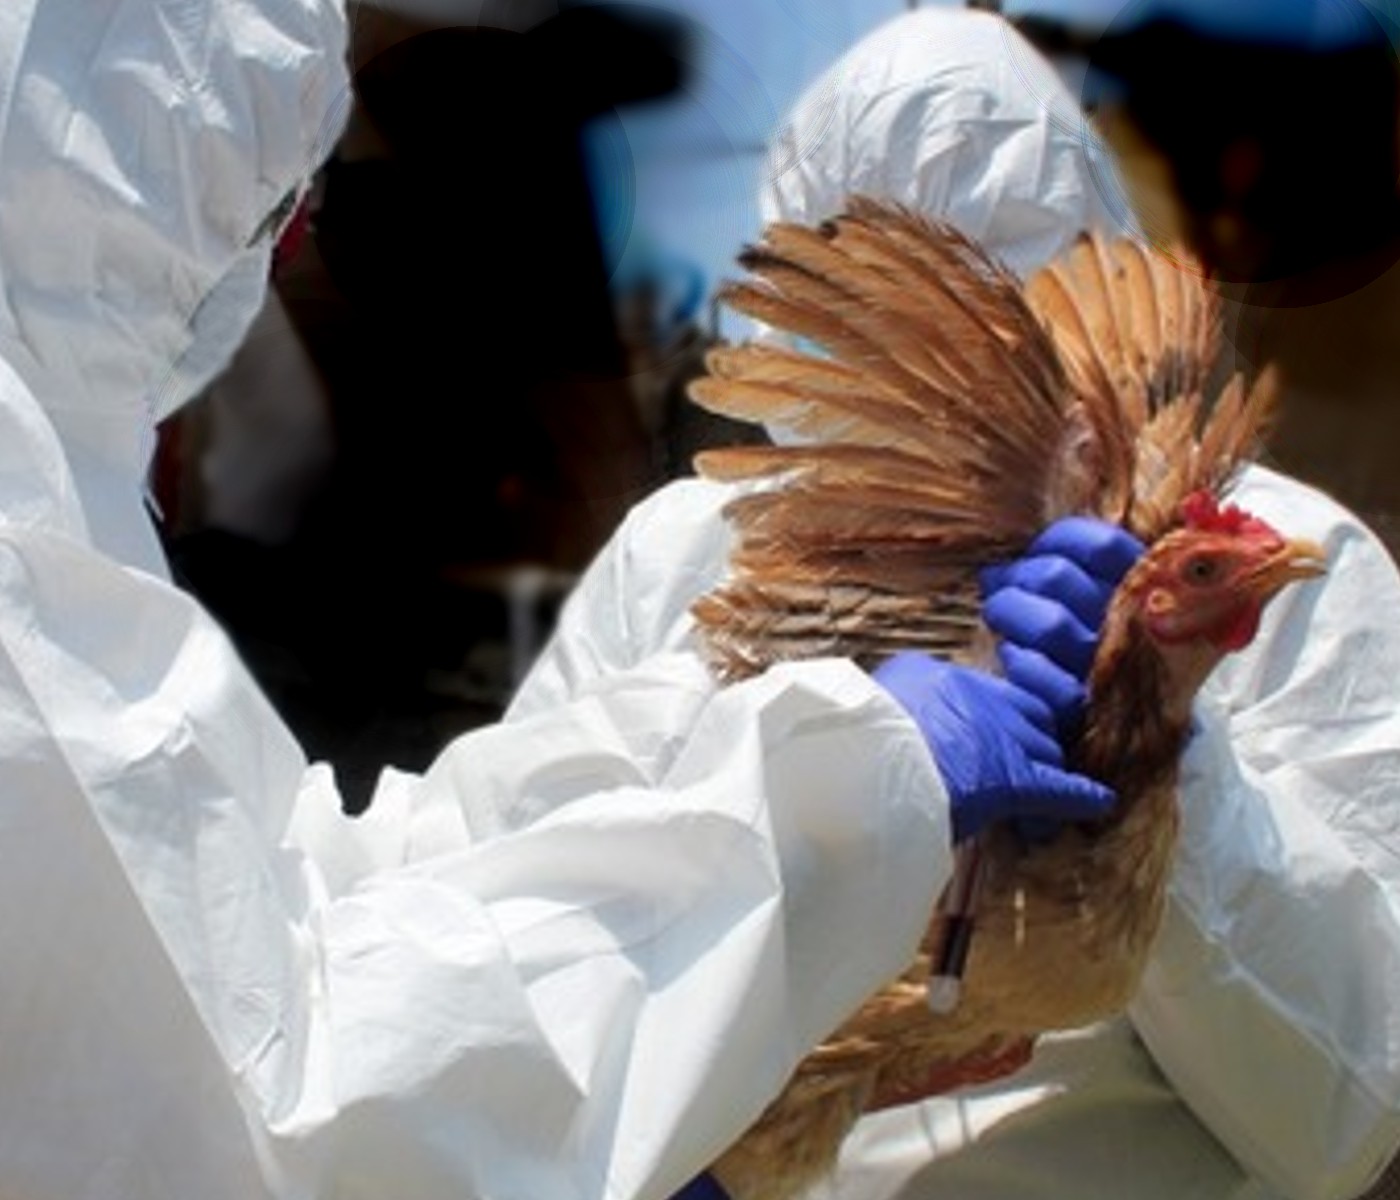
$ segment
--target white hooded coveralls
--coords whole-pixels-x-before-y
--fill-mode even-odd
[[[758,1115],[802,1053],[907,958],[948,868],[946,801],[917,731],[863,674],[841,661],[803,665],[721,693],[691,655],[642,658],[550,712],[461,738],[423,779],[389,773],[366,819],[345,820],[328,769],[309,766],[211,618],[169,582],[140,495],[154,420],[224,365],[259,308],[276,221],[336,137],[345,100],[345,20],[335,0],[6,0],[0,7],[0,1065],[0,1196],[15,1200],[386,1200],[624,1200],[668,1197]]]
[[[1166,924],[1129,1022],[1113,1022],[1044,1044],[1030,1069],[998,1084],[866,1119],[822,1200],[1264,1200],[1340,1200],[1362,1192],[1400,1147],[1400,579],[1381,546],[1348,512],[1297,483],[1257,468],[1246,474],[1239,499],[1281,529],[1325,544],[1331,565],[1327,580],[1293,588],[1272,606],[1256,644],[1218,670],[1197,705],[1200,728],[1185,761],[1182,841]],[[1064,247],[1082,228],[1116,210],[1111,181],[1083,156],[1073,105],[1026,43],[993,16],[930,9],[898,18],[863,41],[806,93],[774,147],[775,179],[763,198],[766,217],[812,221],[834,214],[852,189],[894,197],[962,227],[1023,273]],[[568,700],[657,650],[695,645],[687,606],[723,574],[727,540],[720,509],[732,490],[692,481],[674,485],[640,506],[588,573],[511,713],[522,717]]]

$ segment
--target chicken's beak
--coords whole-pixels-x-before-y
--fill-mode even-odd
[[[1286,542],[1253,573],[1251,584],[1262,599],[1269,599],[1290,583],[1319,577],[1326,573],[1326,553],[1322,547],[1308,540],[1298,539]]]

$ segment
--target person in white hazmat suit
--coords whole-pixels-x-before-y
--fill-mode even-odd
[[[1278,526],[1327,546],[1329,577],[1278,599],[1253,647],[1224,664],[1201,695],[1183,774],[1183,837],[1164,926],[1140,993],[1126,1018],[1046,1039],[1028,1068],[1000,1082],[869,1117],[857,1127],[835,1176],[813,1192],[821,1200],[880,1200],[954,1196],[964,1200],[1247,1200],[1341,1200],[1364,1191],[1400,1147],[1400,882],[1394,831],[1400,823],[1400,576],[1367,528],[1322,493],[1260,467],[1243,478],[1240,502]],[[929,8],[898,18],[863,41],[810,88],[774,145],[774,178],[762,198],[765,217],[815,221],[837,212],[851,190],[888,195],[957,224],[1023,274],[1034,269],[1086,227],[1111,217],[1098,192],[1102,171],[1085,152],[1077,108],[1027,42],[995,15]],[[588,572],[507,719],[529,720],[658,651],[695,645],[688,605],[723,576],[728,539],[721,511],[733,486],[691,479],[671,485],[638,507]]]
[[[273,241],[338,132],[347,97],[345,17],[335,0],[7,0],[0,10],[0,1090],[0,1197],[51,1200],[662,1199],[687,1183],[763,1110],[802,1055],[907,959],[949,870],[952,803],[920,730],[872,679],[845,661],[802,664],[721,692],[693,653],[660,644],[547,706],[456,741],[422,779],[387,772],[366,817],[345,819],[328,769],[310,766],[209,615],[170,582],[140,494],[157,421],[225,366],[261,305]],[[1033,811],[1046,804],[1045,772],[1020,794]],[[363,571],[376,571],[377,547],[364,546]],[[1094,786],[1062,775],[1068,794]]]

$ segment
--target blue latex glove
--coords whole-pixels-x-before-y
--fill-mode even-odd
[[[1000,637],[999,656],[1006,677],[1040,699],[1053,713],[1054,725],[1061,737],[1073,736],[1082,720],[1087,696],[1086,683],[1097,648],[1098,636],[1113,592],[1143,551],[1142,543],[1116,525],[1090,518],[1070,517],[1052,524],[1033,542],[1026,556],[1010,563],[985,569],[981,575],[984,621]]]
[[[707,1173],[698,1176],[673,1196],[670,1200],[729,1200],[728,1195],[712,1176]]]
[[[1052,712],[1054,728],[1061,739],[1073,738],[1081,726],[1088,697],[1087,680],[1097,648],[1098,637],[1112,594],[1145,549],[1139,540],[1119,527],[1093,518],[1069,517],[1050,525],[1033,543],[1023,558],[982,571],[983,621],[1002,638],[997,652],[1006,677],[1041,701]],[[1054,836],[1059,824],[1042,818],[1024,818],[1016,824],[1028,841],[1044,841]]]
[[[1116,798],[1109,789],[1087,778],[1063,771],[1063,753],[1055,736],[1050,709],[1027,690],[993,675],[937,660],[921,653],[907,652],[893,656],[874,671],[872,676],[911,714],[928,743],[949,792],[954,841],[971,837],[992,822],[1024,817],[1047,818],[1054,821],[1091,820],[1105,816]]]

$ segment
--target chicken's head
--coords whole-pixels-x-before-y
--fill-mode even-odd
[[[1324,574],[1325,551],[1313,542],[1287,539],[1270,525],[1234,506],[1222,507],[1211,493],[1197,492],[1187,499],[1182,510],[1184,525],[1155,542],[1124,581],[1118,599],[1153,644],[1178,682],[1199,685],[1225,654],[1245,648],[1256,636],[1265,607],[1287,584]]]

